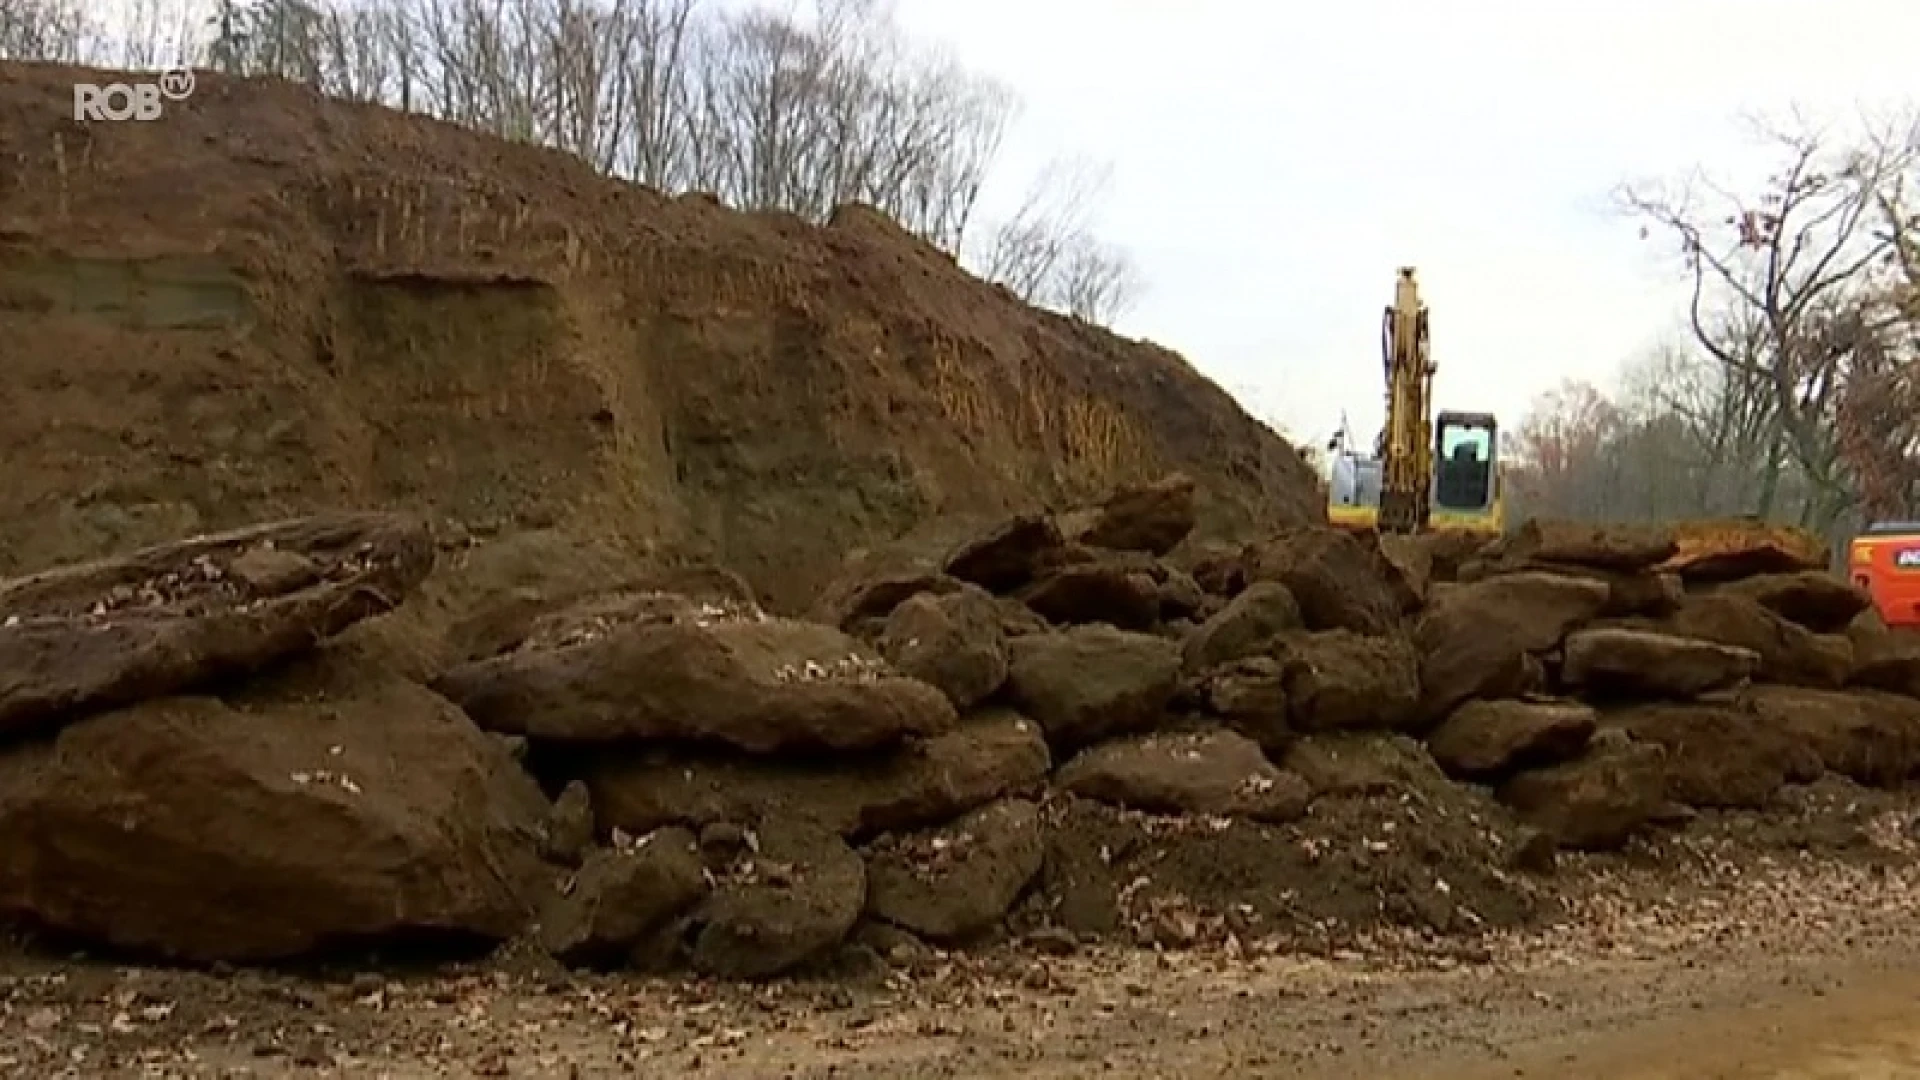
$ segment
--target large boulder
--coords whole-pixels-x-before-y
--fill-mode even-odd
[[[1155,556],[1164,556],[1180,544],[1196,526],[1196,484],[1185,475],[1173,474],[1151,483],[1118,489],[1106,500],[1083,529],[1076,530],[1071,539],[1094,547],[1145,552]]]
[[[1666,792],[1673,801],[1700,808],[1765,808],[1784,783],[1815,781],[1823,770],[1823,762],[1805,741],[1760,719],[1750,711],[1718,704],[1651,703],[1608,712],[1605,725],[1627,731],[1635,741],[1662,746],[1666,751]]]
[[[1755,674],[1761,657],[1752,650],[1651,631],[1614,627],[1580,629],[1570,634],[1565,643],[1560,676],[1569,685],[1597,695],[1617,697],[1689,698],[1735,685]]]
[[[1201,672],[1253,656],[1265,650],[1279,634],[1304,626],[1298,604],[1285,586],[1275,582],[1258,582],[1244,589],[1189,636],[1183,648],[1183,665],[1188,672]]]
[[[1856,624],[1848,629],[1848,637],[1855,653],[1851,684],[1920,699],[1920,632],[1908,630],[1894,631],[1884,627]]]
[[[1115,735],[1141,731],[1158,726],[1177,688],[1181,665],[1179,645],[1161,638],[1094,624],[1014,639],[1009,645],[1012,660],[1007,692],[1014,706],[1040,724],[1050,744],[1060,750],[1069,750]]]
[[[1365,634],[1387,634],[1398,626],[1404,613],[1418,605],[1419,599],[1380,549],[1377,538],[1325,526],[1307,526],[1284,531],[1258,547],[1250,560],[1249,581],[1274,581],[1286,586],[1295,598],[1308,628],[1319,630],[1343,629]]]
[[[1869,690],[1839,692],[1788,686],[1755,685],[1743,694],[1743,705],[1758,715],[1764,726],[1810,746],[1829,770],[1868,785],[1897,788],[1920,774],[1920,700]]]
[[[1297,735],[1291,724],[1285,686],[1285,673],[1280,661],[1269,655],[1251,657],[1213,669],[1199,684],[1198,695],[1202,710],[1225,721],[1228,727],[1253,739],[1269,754],[1283,754]]]
[[[1436,722],[1469,699],[1518,697],[1539,675],[1532,656],[1558,647],[1569,632],[1593,620],[1607,603],[1609,591],[1604,583],[1545,572],[1520,572],[1438,590],[1416,626],[1413,640],[1418,651],[1423,715]]]
[[[864,861],[839,837],[809,822],[774,819],[755,824],[753,844],[718,874],[712,891],[692,913],[679,937],[690,942],[689,961],[700,974],[731,979],[765,979],[816,960],[840,943],[856,923],[866,904],[866,874]]]
[[[1111,742],[1085,750],[1060,768],[1055,785],[1072,794],[1106,804],[1153,813],[1235,816],[1270,822],[1292,821],[1304,813],[1310,793],[1304,780],[1273,765],[1255,742],[1232,732],[1161,733]]]
[[[1576,761],[1519,773],[1500,786],[1497,796],[1563,847],[1604,851],[1620,847],[1640,828],[1655,818],[1666,807],[1665,750],[1658,746],[1630,743],[1624,746],[1599,748]]]
[[[854,565],[830,582],[809,612],[809,619],[851,633],[862,633],[866,628],[877,625],[908,599],[924,593],[941,595],[957,591],[966,584],[934,569],[914,566],[895,567]]]
[[[944,563],[945,574],[999,594],[1010,593],[1032,582],[1048,567],[1056,563],[1065,541],[1055,520],[1046,514],[1025,514],[1006,520],[959,544]]]
[[[1119,560],[1071,564],[1044,572],[1035,583],[1019,594],[1029,607],[1056,625],[1104,623],[1126,630],[1149,630],[1160,620],[1161,584],[1152,576]]]
[[[436,555],[426,522],[406,514],[339,513],[273,523],[173,543],[0,583],[0,717],[0,738],[42,731],[89,712],[197,689],[258,671],[302,653],[360,621],[393,610],[429,574]]]
[[[1200,587],[1213,596],[1230,599],[1247,586],[1248,563],[1256,549],[1247,545],[1213,541],[1185,545],[1171,557],[1173,566],[1191,575]]]
[[[753,752],[869,749],[952,729],[957,710],[937,688],[899,674],[872,650],[830,626],[768,617],[756,610],[684,604],[665,594],[641,594],[620,605],[601,604],[558,615],[512,652],[454,668],[435,682],[435,688],[455,700],[486,730],[571,743],[666,739],[721,744]]]
[[[944,595],[918,594],[899,604],[888,617],[878,643],[879,650],[898,671],[940,689],[959,711],[966,711],[1000,689],[1008,676],[1009,660],[999,607],[993,596],[971,585]]]
[[[1417,608],[1425,604],[1435,577],[1435,546],[1433,533],[1418,534],[1378,534],[1377,541],[1380,551],[1387,564],[1398,579],[1398,588],[1404,596],[1413,598],[1413,607]]]
[[[1720,591],[1748,597],[1779,616],[1818,634],[1843,633],[1856,617],[1872,606],[1872,598],[1853,584],[1823,570],[1804,570],[1790,573],[1767,574],[1746,578],[1719,586]]]
[[[593,753],[583,767],[601,832],[618,829],[637,835],[668,825],[702,826],[779,817],[808,820],[849,839],[937,825],[1002,796],[1037,794],[1044,789],[1051,766],[1049,750],[1036,723],[1002,708],[967,718],[953,731],[886,752],[845,760],[785,760],[737,754],[694,754],[663,748]]]
[[[1520,770],[1555,765],[1582,754],[1598,722],[1592,707],[1572,701],[1479,700],[1460,705],[1426,740],[1434,760],[1451,776],[1473,782],[1496,782]]]
[[[1158,582],[1159,611],[1160,619],[1164,624],[1180,620],[1202,620],[1214,613],[1220,605],[1219,599],[1208,594],[1191,575],[1179,570],[1162,567],[1164,577]]]
[[[947,825],[928,832],[885,836],[867,852],[868,878],[867,915],[935,941],[956,942],[978,936],[997,925],[1041,869],[1047,844],[1038,806],[1026,800],[1010,799],[988,804]]]
[[[505,940],[527,923],[543,872],[537,855],[546,801],[501,745],[481,732],[449,702],[414,684],[374,672],[356,676],[328,669],[294,676],[226,702],[206,697],[172,697],[90,717],[64,728],[55,739],[0,755],[0,908],[103,944],[194,961],[261,962],[300,957],[338,946],[433,936]]]
[[[1399,637],[1371,637],[1347,631],[1292,633],[1279,640],[1275,653],[1281,668],[1290,722],[1296,730],[1308,732],[1369,729],[1394,730],[1407,727],[1417,718],[1421,695],[1419,658],[1409,641]]]
[[[1754,651],[1761,658],[1755,675],[1756,680],[1819,688],[1838,688],[1844,686],[1854,670],[1853,646],[1844,634],[1816,634],[1784,618],[1750,597],[1724,591],[1689,595],[1678,610],[1658,623],[1658,628],[1677,635]]]

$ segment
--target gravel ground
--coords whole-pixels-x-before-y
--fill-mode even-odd
[[[505,961],[425,975],[196,973],[14,955],[0,962],[0,1073],[21,1076],[549,1076],[682,1075],[719,1077],[1352,1076],[1675,1078],[1919,1075],[1920,869],[1911,860],[1914,811],[1897,805],[1864,820],[1872,842],[1848,857],[1740,848],[1752,830],[1708,824],[1628,859],[1572,861],[1561,870],[1569,913],[1558,924],[1526,932],[1446,940],[1383,932],[1330,955],[1305,955],[1281,940],[1239,941],[1177,952],[1014,944],[973,954],[926,953],[899,967],[868,957],[838,977],[750,987],[570,974]]]

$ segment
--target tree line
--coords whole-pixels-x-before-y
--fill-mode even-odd
[[[814,0],[780,9],[695,0],[127,0],[109,20],[97,0],[11,0],[0,6],[0,57],[146,70],[185,65],[297,81],[337,98],[417,112],[510,139],[542,144],[577,155],[602,172],[671,193],[704,191],[739,209],[788,211],[818,223],[850,201],[871,204],[972,270],[1033,303],[1106,326],[1137,302],[1144,282],[1129,254],[1097,236],[1093,220],[1110,175],[1089,161],[1068,157],[1043,170],[1007,218],[983,223],[977,211],[1020,103],[1009,87],[905,36],[884,0]]]
[[[1754,134],[1774,164],[1757,183],[1734,184],[1700,169],[1677,181],[1622,186],[1619,203],[1647,239],[1669,244],[1676,272],[1688,287],[1683,334],[1655,353],[1626,365],[1615,388],[1568,382],[1537,401],[1512,438],[1508,489],[1516,516],[1533,513],[1593,520],[1664,520],[1700,516],[1750,516],[1812,528],[1839,543],[1872,520],[1920,520],[1920,191],[1920,113],[1848,137],[1808,121],[1753,122]]]

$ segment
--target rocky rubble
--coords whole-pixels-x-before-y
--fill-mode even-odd
[[[272,962],[367,945],[529,942],[563,963],[760,979],[916,938],[948,948],[1023,934],[1060,952],[1093,935],[1171,949],[1281,934],[1322,945],[1385,923],[1443,935],[1519,926],[1552,911],[1554,850],[1611,851],[1711,811],[1769,812],[1791,787],[1829,778],[1898,789],[1920,773],[1920,643],[1876,624],[1863,597],[1819,565],[1817,543],[1732,523],[1674,531],[1532,522],[1492,545],[1296,528],[1241,547],[1191,543],[1195,490],[1177,475],[1078,511],[1017,516],[950,541],[852,553],[805,620],[769,615],[736,577],[711,567],[646,574],[542,599],[497,596],[462,614],[454,659],[424,679],[386,655],[392,638],[356,625],[397,608],[430,575],[436,547],[424,524],[399,514],[335,515],[267,525],[0,585],[0,911],[80,941],[193,961]]]

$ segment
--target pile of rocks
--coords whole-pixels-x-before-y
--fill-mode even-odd
[[[1702,808],[1767,808],[1783,786],[1838,773],[1865,785],[1902,786],[1920,770],[1920,642],[1875,626],[1859,593],[1824,572],[1818,548],[1798,535],[1734,526],[1673,531],[1533,523],[1483,551],[1454,537],[1380,538],[1313,526],[1227,548],[1190,542],[1197,492],[1178,476],[1073,513],[1020,515],[945,546],[910,541],[855,555],[805,619],[769,615],[735,576],[712,568],[645,574],[542,606],[500,597],[483,644],[421,683],[350,626],[398,606],[433,567],[429,531],[405,515],[330,515],[190,541],[0,586],[0,909],[81,939],[197,960],[266,961],[372,942],[532,939],[565,962],[764,978],[831,955],[845,942],[962,944],[1003,933],[1134,933],[1158,943],[1249,932],[1261,919],[1302,929],[1385,919],[1450,932],[1526,920],[1542,887],[1512,869],[1545,866],[1554,844],[1604,850]]]

